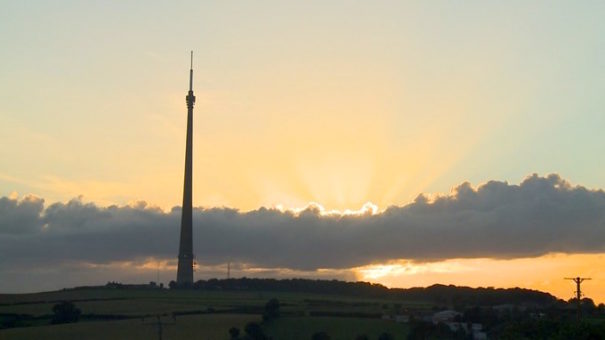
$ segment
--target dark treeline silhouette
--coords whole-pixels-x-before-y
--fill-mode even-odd
[[[382,285],[365,282],[349,282],[334,280],[283,279],[243,278],[198,280],[191,288],[195,290],[262,291],[297,292],[333,295],[346,295],[373,298],[388,298],[415,301],[429,302],[445,305],[475,305],[524,304],[545,306],[557,303],[558,299],[548,293],[528,289],[516,288],[475,288],[459,286],[437,284],[424,288],[388,288]],[[179,288],[173,280],[170,284],[170,288],[175,289]]]
[[[52,310],[53,314],[51,321],[52,324],[57,324],[77,322],[79,319],[81,314],[81,310],[75,306],[72,302],[68,301],[64,301],[53,306]]]

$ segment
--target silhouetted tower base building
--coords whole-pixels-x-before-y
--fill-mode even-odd
[[[183,198],[181,222],[180,240],[178,260],[177,279],[176,281],[178,286],[183,287],[191,286],[193,282],[193,259],[192,224],[192,138],[193,110],[195,98],[192,88],[192,79],[193,75],[192,64],[192,58],[193,52],[191,52],[191,62],[189,86],[189,90],[186,97],[187,109],[188,109],[187,118],[186,148],[185,163]]]

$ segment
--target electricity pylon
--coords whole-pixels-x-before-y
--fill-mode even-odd
[[[581,284],[582,282],[587,280],[591,280],[591,278],[588,278],[577,277],[573,278],[565,278],[566,280],[570,280],[576,283],[576,292],[575,290],[576,295],[577,311],[577,317],[579,321],[581,318],[581,299],[584,295],[581,290]]]

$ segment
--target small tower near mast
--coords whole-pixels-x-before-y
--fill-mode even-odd
[[[192,148],[193,109],[195,98],[192,87],[193,69],[192,70],[193,52],[191,50],[191,61],[189,85],[189,90],[186,97],[187,109],[187,121],[186,144],[184,182],[180,237],[177,276],[177,285],[181,287],[190,287],[193,283],[193,258],[192,225]]]

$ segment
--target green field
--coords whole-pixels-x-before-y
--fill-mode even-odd
[[[245,324],[252,321],[260,322],[265,333],[275,339],[310,339],[313,333],[324,330],[333,339],[352,339],[363,334],[374,340],[384,331],[394,335],[396,339],[405,339],[407,332],[406,325],[380,319],[383,314],[393,313],[396,305],[413,308],[426,308],[427,306],[399,301],[359,298],[347,296],[276,292],[232,291],[194,291],[147,289],[79,289],[44,293],[30,294],[0,295],[0,320],[10,314],[24,314],[31,317],[21,322],[20,327],[0,330],[0,339],[157,339],[156,315],[161,314],[163,324],[163,339],[228,339],[230,327],[237,327],[243,332]],[[78,323],[55,325],[49,324],[53,306],[57,303],[69,299],[83,312]],[[280,317],[269,322],[261,323],[264,305],[271,297],[280,300]]]
[[[143,321],[139,319],[128,319],[130,320],[110,321],[80,322],[71,324],[40,326],[36,327],[16,328],[0,331],[0,339],[43,339],[52,340],[75,339],[157,339],[157,329],[151,319]],[[241,328],[249,321],[260,321],[260,316],[252,315],[198,315],[178,317],[174,324],[164,325],[163,330],[163,339],[228,339],[228,329],[235,326]],[[172,320],[169,318],[164,318],[165,323]]]
[[[360,318],[326,317],[285,317],[269,323],[266,327],[266,332],[275,339],[291,339],[295,340],[300,339],[310,340],[314,332],[323,331],[330,335],[331,339],[354,339],[360,335],[365,335],[372,339],[377,339],[382,333],[386,332],[392,335],[397,339],[405,339],[407,332],[407,326],[393,322],[378,319]]]

